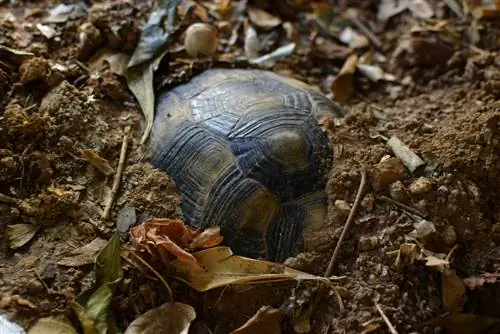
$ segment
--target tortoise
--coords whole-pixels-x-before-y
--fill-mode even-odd
[[[325,222],[327,204],[325,186],[333,161],[333,149],[327,134],[321,125],[322,120],[343,117],[342,107],[303,82],[263,70],[255,69],[232,69],[212,68],[173,88],[160,90],[156,97],[155,117],[149,145],[151,165],[169,174],[176,183],[182,198],[181,209],[189,226],[203,229],[220,225],[225,245],[229,246],[235,254],[252,258],[262,258],[274,261],[283,261],[304,249],[304,232],[317,230]]]

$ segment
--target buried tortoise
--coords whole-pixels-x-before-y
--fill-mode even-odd
[[[197,228],[220,226],[226,244],[237,254],[254,258],[264,258],[274,261],[282,261],[297,254],[304,246],[304,232],[317,230],[325,221],[327,204],[324,190],[333,159],[333,150],[330,142],[320,125],[321,120],[342,116],[340,107],[304,83],[261,70],[209,69],[184,84],[157,94],[156,112],[150,145],[152,165],[164,171],[174,179],[183,198],[182,209],[188,224]]]

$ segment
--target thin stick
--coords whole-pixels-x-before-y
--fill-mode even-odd
[[[16,199],[13,198],[9,196],[2,193],[0,193],[0,202],[15,204],[17,202]]]
[[[331,258],[329,264],[325,273],[325,277],[330,277],[333,272],[334,265],[342,244],[355,215],[358,207],[361,200],[362,193],[363,193],[366,182],[366,170],[363,169],[361,175],[361,179],[357,194],[355,200],[345,224],[343,230],[335,248]]]
[[[125,129],[123,139],[122,146],[117,169],[115,174],[111,191],[110,196],[103,213],[100,220],[105,220],[109,218],[109,215],[119,189],[121,178],[123,172],[128,144],[128,139],[131,128],[129,125]]]
[[[143,259],[132,251],[128,253],[134,256],[133,257],[143,264],[163,283],[167,290],[169,296],[170,302],[173,302],[174,300],[172,291],[169,285],[159,273]]]
[[[352,15],[349,18],[363,34],[365,34],[367,38],[371,41],[374,46],[379,49],[382,47],[382,43],[378,37],[372,32],[370,30],[367,26],[356,17]]]
[[[403,203],[396,201],[384,195],[379,195],[381,196],[377,196],[377,198],[381,199],[397,206],[404,210],[405,210],[411,214],[417,215],[418,216],[422,218],[426,218],[427,214],[424,213]]]
[[[380,314],[387,326],[391,334],[398,334],[397,330],[395,328],[391,323],[381,308],[378,303],[375,303],[375,305]]]

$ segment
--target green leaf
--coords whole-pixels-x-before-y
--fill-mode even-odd
[[[98,254],[95,265],[96,283],[93,289],[84,292],[77,297],[72,306],[84,330],[85,334],[97,333],[102,334],[106,334],[110,325],[110,321],[114,321],[108,313],[108,311],[116,287],[123,277],[123,273],[120,254],[120,240],[119,236],[116,232]]]

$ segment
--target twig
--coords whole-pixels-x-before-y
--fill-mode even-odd
[[[170,302],[173,302],[174,300],[172,291],[169,285],[159,273],[143,259],[132,251],[128,252],[136,259],[148,268],[164,285],[166,288],[169,296]]]
[[[391,323],[381,308],[378,303],[375,303],[375,305],[380,314],[387,326],[391,334],[398,334],[397,330],[395,328]]]
[[[125,129],[123,139],[122,146],[120,154],[119,161],[116,172],[114,178],[112,187],[108,202],[107,203],[103,213],[100,220],[104,220],[108,219],[110,212],[119,189],[121,178],[123,172],[128,144],[128,139],[131,128],[128,125]]]
[[[2,193],[0,193],[0,202],[9,203],[15,204],[17,202],[16,199],[13,198],[9,196]]]
[[[426,218],[427,214],[424,213],[403,203],[394,200],[384,195],[380,195],[375,197],[378,198],[388,202],[395,205],[408,212],[411,214],[413,214],[423,218]]]
[[[325,277],[330,277],[332,274],[334,265],[344,239],[350,226],[352,222],[360,202],[361,198],[366,182],[366,170],[363,169],[361,175],[361,179],[357,194],[355,200],[345,224],[343,230],[335,248],[331,258],[329,264],[325,273]]]

